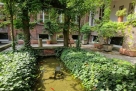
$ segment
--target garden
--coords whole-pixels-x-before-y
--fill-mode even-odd
[[[134,91],[136,88],[136,83],[135,85],[136,77],[136,69],[135,65],[125,61],[117,59],[109,59],[98,53],[93,52],[89,52],[82,49],[70,48],[58,48],[55,50],[56,56],[57,57],[46,58],[42,58],[42,61],[35,59],[37,58],[37,54],[38,52],[31,49],[28,51],[24,50],[24,49],[13,53],[11,52],[4,52],[0,54],[0,69],[1,67],[0,73],[1,71],[0,78],[1,82],[0,83],[0,90],[3,91],[33,91],[35,86],[40,83],[43,79],[39,82],[36,80],[41,76],[45,76],[46,74],[46,78],[45,82],[46,84],[46,81],[55,89],[53,83],[50,83],[51,82],[66,80],[68,86],[69,82],[68,79],[77,79],[82,85],[82,86],[78,88],[84,88],[85,91],[107,91],[105,90],[112,91],[123,91],[121,90],[128,91]],[[59,63],[63,64],[63,68],[66,68],[61,71],[64,73],[64,78],[62,79],[55,80],[54,78],[50,79],[49,78],[54,76],[54,69],[58,63]],[[57,60],[61,59],[61,61],[56,62],[58,61]],[[72,76],[69,78],[68,74]],[[44,67],[43,65],[49,65]],[[39,87],[40,89],[42,85],[40,85]],[[52,59],[53,58],[54,61],[51,61]],[[76,82],[76,81],[71,83],[71,84]],[[48,68],[46,67],[50,67],[50,69]],[[44,84],[44,85],[48,87],[48,86]],[[53,91],[57,91],[57,90],[53,90]],[[39,91],[41,90],[36,90]]]
[[[4,22],[0,23],[0,27],[4,27],[10,24],[10,29],[12,45],[12,50],[8,51],[4,51],[0,53],[0,91],[47,91],[45,90],[52,91],[135,91],[136,87],[136,64],[132,64],[124,60],[107,58],[99,53],[98,52],[88,51],[81,49],[81,38],[83,44],[87,44],[89,41],[89,33],[96,30],[99,38],[102,37],[104,38],[103,44],[108,46],[108,41],[110,37],[112,37],[120,30],[124,32],[123,30],[131,24],[136,27],[135,22],[132,18],[135,18],[135,14],[128,15],[128,22],[124,23],[117,23],[110,21],[110,4],[111,0],[105,0],[100,3],[101,0],[54,0],[47,1],[45,0],[28,0],[24,1],[18,0],[0,0],[0,1],[4,3],[4,7],[6,12],[3,13],[7,15],[4,19],[8,19],[8,22]],[[47,57],[39,56],[44,52],[49,52],[48,50],[40,49],[34,49],[31,45],[31,36],[30,31],[36,24],[42,22],[40,21],[30,22],[30,18],[31,14],[37,14],[38,11],[44,11],[49,14],[48,20],[45,20],[44,27],[48,32],[51,38],[51,43],[56,43],[56,39],[52,36],[56,37],[56,33],[61,31],[63,35],[64,41],[64,47],[54,48],[51,56]],[[102,7],[105,5],[104,15],[101,20],[95,20],[96,26],[89,27],[89,23],[84,24],[86,25],[81,25],[81,20],[84,15],[88,12],[93,11],[95,15],[98,7]],[[78,34],[78,39],[76,42],[76,46],[74,47],[69,46],[70,39],[69,35],[71,32],[75,32],[75,29]],[[16,48],[17,41],[15,35],[15,29],[20,29],[21,32],[18,37],[24,41],[24,46],[20,49]],[[59,15],[62,15],[63,22],[58,21]],[[131,48],[132,42],[131,42],[128,48]],[[119,12],[116,16],[121,16]],[[104,50],[107,51],[107,49]]]

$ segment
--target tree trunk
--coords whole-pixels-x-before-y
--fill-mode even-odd
[[[70,21],[70,17],[65,13],[64,19],[65,17],[64,24],[63,32],[64,38],[64,46],[67,47],[68,47],[70,39],[69,38],[69,33]]]
[[[81,16],[79,14],[78,19],[78,40],[76,46],[78,48],[80,48],[80,43],[81,41],[80,42],[81,36],[80,38],[81,32],[80,34],[81,25],[80,20],[81,22]]]
[[[12,49],[14,53],[15,50],[15,41],[14,32],[13,19],[13,10],[12,1],[10,1],[10,15],[11,27],[11,32],[12,44]]]
[[[29,24],[30,18],[29,20],[28,10],[27,9],[23,9],[22,12],[22,18],[23,16],[22,21],[23,26],[24,40],[24,47],[29,48],[31,46],[30,43],[30,37]]]

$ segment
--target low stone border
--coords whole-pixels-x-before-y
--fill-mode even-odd
[[[7,44],[6,44],[2,46],[0,46],[0,52],[10,47],[11,47],[11,43]]]

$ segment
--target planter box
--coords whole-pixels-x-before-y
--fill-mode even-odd
[[[18,40],[18,44],[20,45],[24,44],[24,40]]]
[[[82,44],[86,45],[87,44],[87,40],[82,40]]]
[[[46,40],[46,44],[51,44],[51,41],[50,40]]]
[[[51,44],[57,44],[57,41],[51,41]]]
[[[31,44],[38,44],[38,40],[31,40]]]
[[[136,51],[134,51],[128,50],[128,55],[131,57],[136,57]]]
[[[132,57],[136,57],[136,51],[128,50],[124,48],[120,48],[119,53],[120,51],[120,54],[126,55]]]
[[[103,44],[103,47],[104,51],[108,52],[112,51],[113,47],[113,45],[111,44]]]
[[[94,43],[94,47],[100,49],[104,48],[103,47],[103,45],[99,43]]]

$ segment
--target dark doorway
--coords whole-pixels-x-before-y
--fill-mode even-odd
[[[39,38],[45,39],[49,39],[49,35],[47,34],[39,34]]]
[[[122,45],[123,41],[123,37],[112,37],[111,40],[111,44],[120,45]]]
[[[0,33],[0,39],[7,39],[8,41],[8,33]]]
[[[78,40],[78,35],[72,35],[72,37],[74,40]]]
[[[99,36],[93,36],[93,42],[99,42],[98,37]]]

